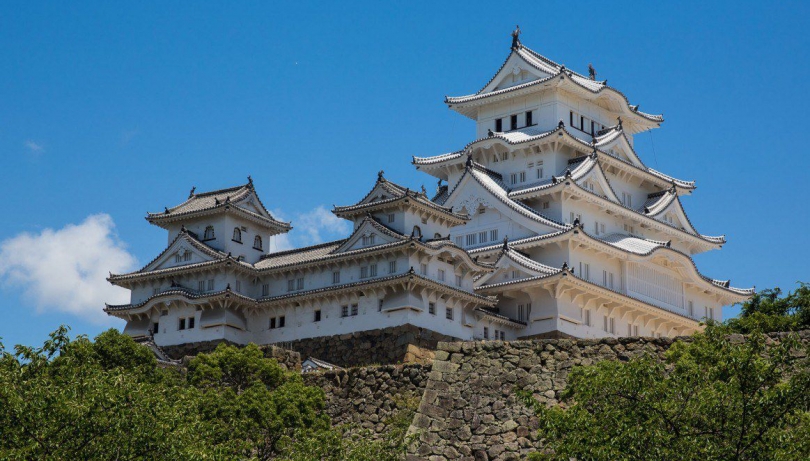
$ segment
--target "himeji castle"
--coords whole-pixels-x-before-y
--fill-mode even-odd
[[[410,325],[456,339],[508,340],[532,338],[687,335],[699,330],[702,319],[722,319],[722,307],[748,299],[754,289],[739,289],[700,273],[691,256],[723,247],[726,238],[701,234],[689,219],[680,199],[696,190],[695,182],[677,179],[647,167],[634,148],[634,135],[660,127],[664,117],[643,112],[621,92],[596,79],[596,72],[590,65],[588,75],[577,73],[523,46],[516,29],[508,57],[487,84],[473,95],[445,98],[448,107],[475,122],[475,140],[453,153],[411,159],[415,168],[439,180],[435,194],[395,184],[381,171],[367,194],[355,204],[333,208],[334,215],[352,222],[354,231],[346,239],[280,252],[267,251],[274,236],[292,231],[291,224],[274,219],[259,198],[252,182],[232,188],[200,193],[193,190],[182,204],[146,216],[147,221],[168,231],[168,245],[162,253],[137,272],[110,275],[109,282],[132,291],[130,305],[106,305],[106,313],[126,320],[125,332],[163,346],[206,341],[270,344]]]

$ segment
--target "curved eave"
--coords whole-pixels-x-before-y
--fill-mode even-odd
[[[161,301],[169,299],[182,299],[193,302],[196,301],[205,302],[227,298],[231,298],[242,301],[249,304],[256,303],[254,299],[234,292],[228,289],[210,293],[200,293],[194,290],[183,288],[176,288],[167,290],[151,296],[145,300],[139,303],[122,305],[112,305],[106,304],[103,310],[109,315],[129,315],[140,314],[149,311],[154,305],[156,301]]]
[[[719,247],[726,243],[724,236],[707,236],[700,234],[693,234],[658,220],[645,214],[621,204],[612,202],[608,199],[583,188],[568,176],[565,180],[549,186],[538,187],[530,196],[521,196],[522,199],[544,195],[568,188],[569,188],[583,198],[589,198],[594,199],[606,208],[610,208],[615,212],[620,212],[626,215],[642,218],[647,224],[654,225],[656,229],[665,233],[671,230],[691,241],[709,245],[713,247]]]
[[[464,153],[472,149],[488,149],[492,144],[499,143],[505,146],[518,146],[535,142],[542,144],[557,142],[562,138],[567,145],[586,155],[593,152],[594,147],[592,143],[586,141],[572,134],[564,127],[559,127],[553,130],[519,141],[510,140],[506,134],[497,132],[492,135],[477,139],[467,144],[462,150],[433,157],[412,157],[412,163],[417,169],[430,173],[431,170],[457,165],[461,165],[465,162]],[[690,193],[696,188],[695,181],[686,181],[675,178],[647,167],[643,168],[600,149],[597,143],[597,157],[600,162],[607,162],[613,166],[634,174],[654,184],[662,189],[667,189],[674,184],[678,190],[679,194]]]
[[[221,266],[248,274],[254,274],[255,270],[252,265],[237,260],[231,257],[222,257],[224,258],[199,263],[177,266],[169,268],[151,271],[136,272],[125,274],[112,274],[106,279],[112,284],[126,288],[130,287],[134,284],[157,279],[161,279],[171,276],[190,274],[198,272],[204,272],[219,268]]]
[[[503,192],[502,194],[495,190],[493,190],[493,186],[485,183],[478,175],[486,175],[486,173],[478,172],[475,167],[469,166],[449,194],[448,200],[453,199],[453,194],[468,175],[492,196],[505,205],[528,219],[535,221],[554,229],[566,229],[566,225],[552,220],[527,206],[508,197],[506,190],[497,185]],[[494,182],[494,179],[488,178]]]
[[[151,223],[163,228],[168,228],[167,224],[220,213],[236,213],[253,222],[272,228],[278,233],[282,233],[287,232],[293,228],[289,223],[283,222],[268,218],[240,207],[231,203],[220,203],[222,204],[199,210],[175,214],[171,213],[167,214],[163,213],[147,213],[146,220]]]
[[[605,97],[613,97],[623,101],[622,109],[619,113],[644,128],[636,132],[658,127],[664,120],[663,115],[654,115],[638,111],[635,106],[631,105],[625,95],[619,91],[606,85],[596,89],[590,88],[580,83],[566,70],[561,70],[554,75],[518,85],[486,93],[456,97],[446,97],[444,102],[452,109],[472,119],[477,120],[477,108],[488,103],[525,95],[537,91],[559,88],[571,91],[584,97],[595,100]]]
[[[469,219],[468,217],[451,211],[434,203],[425,203],[417,198],[412,196],[402,196],[356,205],[340,207],[334,207],[332,212],[337,216],[345,219],[349,219],[370,212],[398,207],[402,205],[411,206],[432,214],[457,225],[466,223]]]
[[[511,327],[521,329],[526,327],[528,323],[510,318],[509,317],[490,311],[484,308],[476,307],[474,311],[488,318],[489,320],[499,324],[511,326]]]
[[[358,289],[370,289],[381,286],[387,286],[398,283],[412,283],[440,291],[477,305],[493,307],[497,301],[491,298],[468,292],[428,279],[415,273],[411,270],[407,273],[333,286],[272,297],[260,298],[256,303],[261,307],[277,304],[299,301],[315,297],[330,296],[335,296]]]

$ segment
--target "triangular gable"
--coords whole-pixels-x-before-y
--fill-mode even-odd
[[[480,91],[476,94],[483,94],[548,77],[557,73],[553,69],[540,63],[533,62],[537,60],[522,52],[513,51],[487,85]]]
[[[401,197],[404,194],[399,191],[399,187],[393,187],[386,181],[378,181],[373,188],[358,204],[358,205],[371,203],[384,200]]]
[[[202,243],[194,240],[191,236],[182,231],[175,240],[159,255],[142,269],[138,272],[149,272],[157,270],[165,269],[221,259],[224,255],[206,246]],[[191,253],[188,259],[184,258],[185,253]],[[179,262],[175,257],[180,255]]]
[[[338,253],[367,248],[404,240],[408,238],[378,223],[371,218],[367,217],[361,223],[348,239],[332,253]]]
[[[472,215],[482,205],[486,207],[495,209],[514,220],[518,224],[537,233],[547,233],[564,229],[565,225],[556,223],[523,205],[509,198],[503,185],[485,173],[479,172],[472,168],[468,168],[453,188],[444,206],[451,207],[457,212],[461,213],[465,211]]]
[[[486,274],[476,281],[477,286],[543,276],[552,274],[559,271],[559,270],[534,261],[510,248],[508,250],[502,251],[494,265],[497,268],[492,273]]]
[[[233,205],[271,220],[275,220],[262,204],[254,190],[251,190],[248,194],[236,201],[232,202]]]
[[[598,142],[597,146],[601,151],[606,152],[641,169],[646,170],[647,168],[635,152],[632,146],[629,142],[625,134],[622,131],[621,135],[615,137],[611,140],[603,144]]]
[[[588,170],[576,179],[576,169],[574,172],[575,182],[582,188],[604,197],[616,203],[621,203],[615,192],[610,185],[609,181],[601,167],[595,159],[589,159],[584,162],[592,162],[595,164],[589,167],[585,164],[580,167]]]
[[[686,214],[682,204],[677,195],[671,194],[673,198],[669,204],[661,209],[649,215],[662,222],[664,222],[677,228],[682,229],[689,233],[696,235],[700,235],[691,223]],[[672,222],[666,219],[668,216],[672,218]]]

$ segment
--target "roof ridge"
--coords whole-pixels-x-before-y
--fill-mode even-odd
[[[305,247],[301,247],[277,252],[273,253],[269,253],[261,256],[260,260],[270,259],[272,257],[280,256],[284,256],[295,253],[299,252],[308,251],[325,247],[331,245],[344,242],[349,239],[347,238],[317,244]]]

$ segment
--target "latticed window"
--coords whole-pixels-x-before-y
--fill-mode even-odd
[[[214,227],[210,225],[205,228],[204,235],[204,240],[208,240],[215,239]]]
[[[241,243],[242,241],[241,229],[237,227],[238,228],[234,228],[232,240],[236,242],[237,242]]]
[[[254,249],[261,250],[263,249],[263,244],[261,236],[257,235],[254,239],[254,243],[253,245]]]

